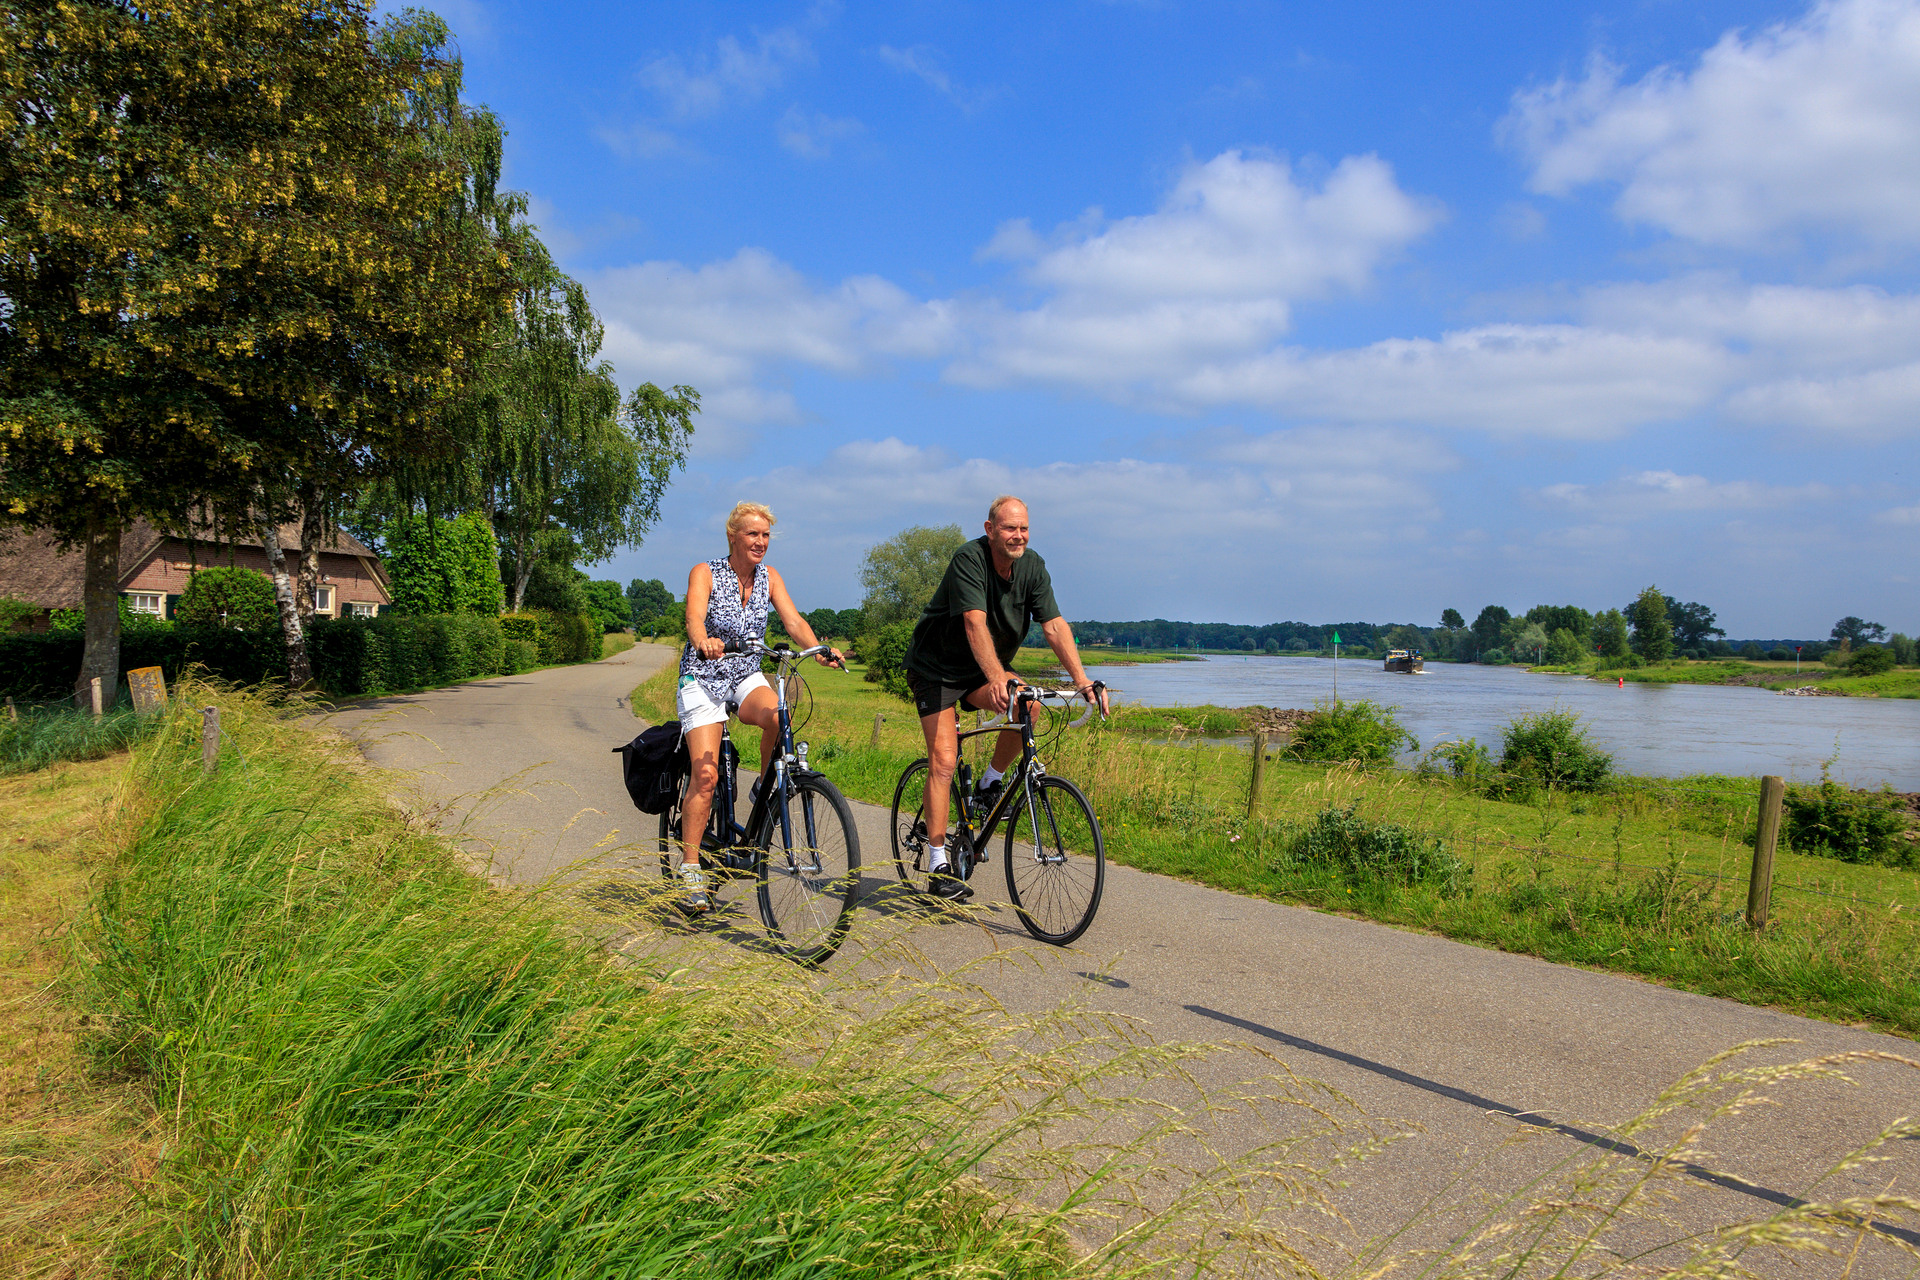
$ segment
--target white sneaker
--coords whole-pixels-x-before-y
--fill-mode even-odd
[[[701,913],[710,910],[711,902],[706,891],[705,876],[701,867],[697,864],[683,864],[680,869],[681,878],[688,895],[688,907]]]

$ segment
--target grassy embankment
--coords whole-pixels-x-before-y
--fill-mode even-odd
[[[1757,936],[1742,923],[1758,782],[1736,778],[1630,779],[1606,795],[1544,795],[1527,804],[1486,798],[1449,781],[1405,772],[1296,763],[1270,755],[1262,804],[1250,820],[1245,809],[1251,758],[1245,748],[1158,745],[1132,733],[1081,729],[1064,735],[1043,751],[1048,767],[1088,789],[1116,862],[1241,893],[1313,905],[1558,961],[1633,973],[1678,987],[1920,1037],[1920,874],[1781,852],[1775,867],[1772,928]],[[886,806],[901,770],[923,752],[913,709],[861,680],[856,674],[809,670],[812,715],[804,728],[813,761],[852,797]],[[1441,840],[1466,866],[1465,892],[1303,865],[1291,855],[1304,828],[1324,811],[1351,806],[1358,817]],[[1121,710],[1116,724],[1160,737],[1176,717],[1204,725],[1235,720],[1236,713],[1220,708]],[[656,721],[672,716],[670,672],[635,689],[635,713]],[[757,734],[737,735],[746,763],[757,763]],[[871,747],[875,714],[885,715],[878,749]]]
[[[193,688],[134,756],[0,782],[0,804],[30,832],[7,852],[7,1125],[0,1144],[0,1237],[25,1274],[262,1276],[1043,1276],[1128,1274],[1144,1256],[1306,1248],[1313,1212],[1259,1226],[1253,1219],[1320,1204],[1329,1171],[1375,1131],[1365,1118],[1309,1083],[1278,1078],[1231,1099],[1202,1097],[1182,1081],[1197,1047],[1148,1045],[1112,1019],[1067,1009],[1016,1018],[968,984],[901,974],[829,983],[715,938],[628,932],[618,954],[604,947],[610,919],[557,894],[496,890],[463,871],[459,854],[389,805],[357,759],[252,698]],[[1162,1153],[1213,1105],[1252,1110],[1277,1143],[1201,1178]],[[200,772],[197,706],[218,701],[226,737],[217,772]],[[83,926],[53,949],[18,948],[69,918],[88,878],[95,881]],[[659,881],[646,874],[625,885],[628,906]],[[1243,1192],[1257,1184],[1272,1204],[1243,1212]]]
[[[1602,680],[1622,679],[1631,683],[1677,683],[1744,686],[1777,691],[1817,685],[1824,693],[1887,698],[1920,698],[1920,668],[1897,668],[1874,676],[1854,677],[1816,663],[1802,663],[1797,675],[1793,662],[1682,659],[1647,667],[1600,669],[1594,660],[1574,665],[1530,665],[1529,671],[1590,676]]]
[[[884,979],[837,988],[713,941],[625,936],[623,958],[598,945],[565,899],[491,888],[462,872],[457,854],[390,807],[354,758],[288,723],[260,701],[192,689],[194,705],[219,700],[229,737],[215,775],[198,770],[197,715],[182,704],[138,754],[0,780],[0,1024],[0,1256],[9,1275],[416,1276],[1063,1277],[1279,1273],[1361,1273],[1460,1272],[1493,1241],[1537,1266],[1650,1248],[1647,1230],[1681,1198],[1712,1193],[1675,1172],[1698,1154],[1700,1105],[1833,1070],[1827,1062],[1755,1074],[1703,1068],[1621,1132],[1668,1164],[1577,1148],[1543,1179],[1509,1191],[1472,1187],[1471,1226],[1446,1258],[1389,1258],[1398,1234],[1351,1258],[1323,1237],[1326,1189],[1401,1127],[1369,1123],[1340,1099],[1288,1075],[1208,1099],[1192,1090],[1181,1065],[1199,1050],[1137,1042],[1122,1023],[1066,1010],[1016,1020],[966,984]],[[1858,1252],[1859,1222],[1901,1220],[1898,1204],[1863,1201],[1783,1211],[1763,1233]],[[1270,1146],[1216,1167],[1198,1125],[1226,1110],[1274,1139]],[[1672,1243],[1724,1261],[1749,1253],[1751,1236],[1731,1222],[1714,1236]],[[1195,1170],[1164,1153],[1199,1149]],[[1870,1267],[1892,1258],[1864,1241]]]

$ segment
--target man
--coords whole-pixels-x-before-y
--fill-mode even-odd
[[[1083,696],[1094,688],[1081,663],[1070,628],[1057,605],[1043,559],[1029,549],[1028,507],[1019,498],[1002,494],[990,505],[984,535],[955,551],[941,583],[915,627],[903,664],[926,740],[929,764],[924,801],[931,890],[949,901],[971,893],[953,873],[945,847],[951,781],[959,758],[956,703],[997,714],[1008,710],[1008,666],[1032,621],[1040,622],[1046,640]],[[990,768],[979,778],[979,794],[990,803],[1021,746],[1020,732],[1011,729],[998,735]],[[1097,693],[1102,714],[1109,709],[1103,688]]]

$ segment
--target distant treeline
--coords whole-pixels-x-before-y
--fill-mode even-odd
[[[1129,622],[1076,621],[1071,624],[1078,643],[1149,649],[1198,649],[1282,652],[1314,652],[1331,647],[1333,634],[1338,634],[1343,648],[1386,648],[1385,638],[1394,631],[1424,632],[1410,625],[1345,622],[1316,625],[1290,621],[1258,625],[1151,620]]]

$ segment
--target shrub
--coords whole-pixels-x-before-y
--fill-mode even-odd
[[[1377,763],[1389,762],[1400,749],[1419,750],[1419,741],[1398,722],[1394,714],[1398,707],[1384,707],[1367,700],[1338,703],[1319,702],[1294,731],[1287,753],[1297,759],[1314,761]]]
[[[539,653],[537,645],[527,641],[515,639],[505,641],[501,673],[509,675],[518,674],[528,671],[539,665]]]
[[[597,660],[601,655],[601,628],[597,620],[587,613],[535,610],[538,623],[537,643],[542,664],[554,665]]]
[[[276,627],[280,621],[273,583],[266,575],[251,569],[217,566],[201,569],[193,573],[175,609],[175,620],[188,625],[250,629]]]
[[[1486,747],[1470,736],[1464,740],[1438,743],[1420,762],[1418,772],[1429,775],[1444,775],[1465,783],[1477,790],[1485,788],[1495,773],[1495,766]]]
[[[1506,651],[1498,647],[1484,651],[1480,656],[1479,661],[1486,665],[1509,665],[1511,660]]]
[[[1914,640],[1905,634],[1896,632],[1889,637],[1888,646],[1893,653],[1898,666],[1912,666],[1916,664],[1916,645]]]
[[[1792,661],[1793,655],[1788,649],[1777,647],[1767,652],[1766,659],[1770,661],[1781,662]],[[1753,650],[1752,656],[1757,658],[1759,654],[1757,647],[1749,645],[1748,649]]]
[[[1602,658],[1597,669],[1603,671],[1621,669],[1638,669],[1646,666],[1647,662],[1640,654],[1628,652],[1624,654]]]
[[[1870,646],[1854,653],[1849,660],[1846,669],[1849,676],[1866,677],[1880,674],[1892,669],[1896,664],[1894,650],[1885,646]]]
[[[40,607],[25,600],[6,595],[0,595],[0,636],[12,633],[17,628],[24,628],[40,611]]]
[[[508,672],[506,646],[499,620],[462,613],[426,615],[386,614],[376,618],[318,619],[311,628],[310,656],[318,683],[336,696],[385,693],[444,684]]]
[[[1784,800],[1784,832],[1788,846],[1795,852],[1855,863],[1877,864],[1898,868],[1920,868],[1920,844],[1902,838],[1908,824],[1902,799],[1886,787],[1879,793],[1854,793],[1834,781],[1823,764],[1821,783],[1816,786],[1789,786]]]
[[[1503,734],[1502,771],[1513,778],[1567,790],[1592,790],[1603,784],[1611,771],[1612,757],[1592,744],[1576,712],[1551,710],[1514,719]]]
[[[884,626],[861,637],[857,645],[860,656],[867,666],[866,681],[878,684],[889,693],[906,700],[911,696],[905,678],[904,660],[914,627],[914,621],[902,620]]]
[[[522,641],[537,646],[539,637],[539,619],[532,613],[522,612],[502,615],[499,620],[503,635],[510,640]]]
[[[1287,855],[1297,865],[1333,867],[1356,879],[1372,879],[1404,884],[1428,883],[1436,886],[1445,897],[1464,891],[1469,882],[1468,868],[1437,838],[1420,834],[1398,824],[1359,817],[1351,804],[1344,809],[1330,807],[1322,811],[1291,840]]]
[[[498,545],[490,521],[480,512],[468,512],[454,519],[432,519],[422,514],[394,521],[387,530],[385,564],[390,577],[394,609],[400,613],[429,614],[464,612],[490,617],[498,614],[505,598],[500,576]]]

